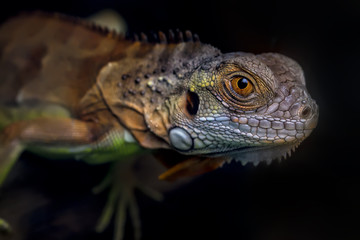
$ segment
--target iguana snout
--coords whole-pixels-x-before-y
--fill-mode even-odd
[[[187,88],[174,111],[169,114],[174,127],[168,131],[171,145],[177,150],[185,154],[195,154],[218,157],[222,155],[231,156],[236,159],[240,156],[247,161],[257,162],[281,157],[303,141],[317,125],[318,113],[318,107],[306,89],[304,75],[300,66],[293,60],[282,55],[270,53],[258,55],[243,53],[231,53],[216,57],[212,61],[208,61],[194,71],[189,80]]]

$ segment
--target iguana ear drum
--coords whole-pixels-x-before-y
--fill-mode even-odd
[[[183,128],[179,127],[175,127],[169,130],[169,137],[171,145],[176,149],[180,151],[188,151],[192,149],[194,145],[193,140],[189,133]]]
[[[188,113],[192,116],[196,115],[196,114],[198,110],[200,101],[198,95],[194,92],[189,91],[187,92],[186,101],[186,109]]]

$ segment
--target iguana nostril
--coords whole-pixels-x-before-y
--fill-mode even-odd
[[[312,109],[308,106],[305,106],[301,111],[300,116],[301,118],[306,119],[310,117],[312,113]]]

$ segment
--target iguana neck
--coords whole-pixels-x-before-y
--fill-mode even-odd
[[[173,96],[181,96],[186,90],[190,75],[201,65],[206,61],[220,55],[220,51],[213,47],[197,42],[184,42],[175,44],[145,43],[137,41],[130,43],[126,41],[127,46],[124,50],[124,41],[119,41],[119,45],[115,47],[114,52],[110,60],[100,71],[97,77],[97,83],[82,100],[82,112],[90,112],[87,110],[102,101],[120,123],[132,133],[143,146],[151,148],[160,148],[169,147],[168,130],[170,128],[169,119],[169,113],[166,107],[166,100]],[[144,139],[145,132],[147,137],[152,136],[147,145]],[[93,96],[99,96],[96,98],[90,98]],[[159,141],[159,145],[154,143]]]

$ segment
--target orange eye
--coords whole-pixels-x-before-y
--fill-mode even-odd
[[[241,76],[235,76],[231,81],[231,85],[233,90],[238,94],[244,97],[246,97],[253,92],[254,88],[254,87],[250,80],[248,80],[248,78]]]

